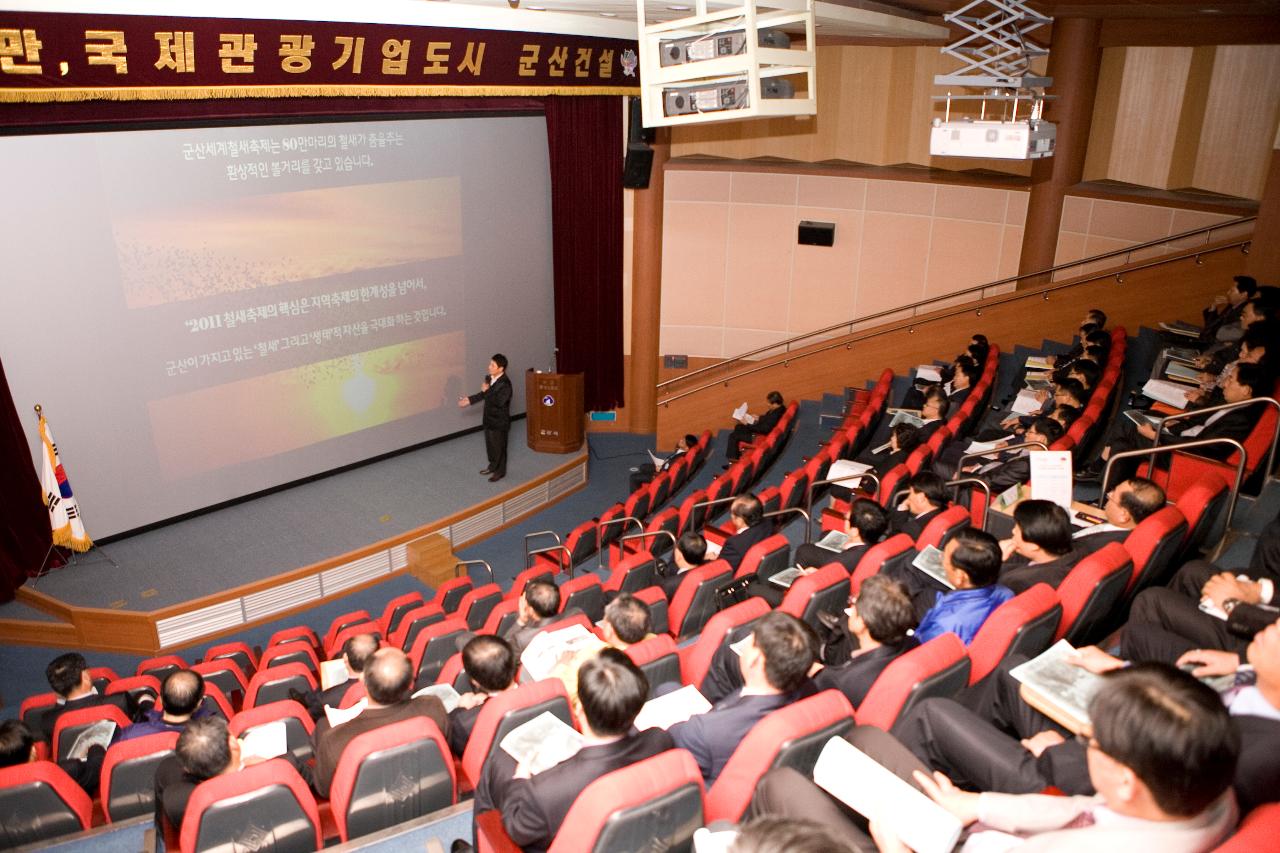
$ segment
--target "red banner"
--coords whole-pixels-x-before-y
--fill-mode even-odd
[[[378,24],[20,12],[0,12],[0,103],[37,103],[106,100],[178,100],[251,98],[600,95],[638,94],[639,80],[634,41],[571,35]]]

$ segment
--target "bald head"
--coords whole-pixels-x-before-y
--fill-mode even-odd
[[[348,670],[353,673],[362,673],[366,665],[379,648],[379,642],[376,636],[369,634],[360,634],[349,638],[344,642],[343,653]]]
[[[363,673],[363,678],[370,701],[378,705],[393,705],[408,698],[414,679],[413,667],[407,655],[401,650],[394,648],[383,648],[375,652],[366,664]]]

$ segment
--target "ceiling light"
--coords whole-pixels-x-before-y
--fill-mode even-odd
[[[599,15],[605,17],[609,18],[613,18],[617,17],[617,13],[611,12],[600,12]]]
[[[546,6],[527,5],[523,7],[528,10],[537,11],[546,11]]]
[[[691,10],[691,7],[686,5],[669,5],[665,8],[670,11],[683,12]]]

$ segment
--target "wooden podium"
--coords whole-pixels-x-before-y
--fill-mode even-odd
[[[526,373],[527,440],[530,448],[538,452],[567,453],[577,451],[582,445],[584,434],[583,374],[544,373],[529,369]]]

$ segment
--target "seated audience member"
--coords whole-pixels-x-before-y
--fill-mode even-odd
[[[807,820],[766,817],[754,819],[742,825],[732,843],[727,849],[727,853],[858,853],[858,848],[853,846],[826,827]]]
[[[561,601],[559,587],[548,581],[534,581],[527,584],[518,601],[517,608],[517,620],[505,633],[504,638],[511,643],[518,657],[522,654],[527,645],[540,630],[555,621],[559,613]]]
[[[1183,441],[1217,438],[1228,438],[1243,442],[1257,422],[1261,409],[1256,405],[1227,409],[1174,422],[1164,428],[1161,446],[1175,446]],[[1156,433],[1154,428],[1145,424],[1137,426],[1127,417],[1117,418],[1118,432],[1104,449],[1098,462],[1080,472],[1079,479],[1099,479],[1107,461],[1112,454],[1152,446]],[[1275,379],[1259,366],[1246,364],[1238,366],[1223,388],[1225,403],[1238,403],[1265,396],[1271,392]],[[1234,452],[1234,448],[1225,445],[1198,447],[1188,452],[1211,459],[1224,460]],[[1126,459],[1113,466],[1123,480],[1132,477],[1142,460]]]
[[[966,351],[980,368],[985,367],[986,362],[990,352],[990,345],[987,337],[982,334],[975,334],[971,338]]]
[[[31,729],[22,721],[10,719],[0,722],[0,769],[37,761],[37,739]],[[56,761],[57,766],[65,772],[92,798],[98,795],[101,769],[106,750],[102,745],[95,745],[89,749],[86,757],[79,759],[67,759]]]
[[[881,452],[872,449],[860,456],[855,462],[864,465],[871,465],[871,472],[881,479],[897,465],[905,463],[906,459],[922,442],[922,431],[920,427],[906,422],[901,422],[889,428],[889,439]],[[847,501],[852,497],[855,489],[860,487],[864,480],[852,478],[830,485],[830,493],[834,498]],[[833,466],[833,470],[829,471],[828,476],[834,480],[840,472],[840,468]]]
[[[1066,366],[1082,356],[1085,346],[1091,335],[1105,334],[1105,328],[1107,320],[1106,314],[1099,309],[1090,309],[1078,325],[1078,339],[1068,351],[1060,355],[1049,355],[1044,358],[1049,364],[1059,368]],[[1107,336],[1108,344],[1111,339]]]
[[[1247,303],[1257,291],[1257,281],[1249,276],[1234,276],[1232,285],[1225,293],[1214,298],[1213,302],[1202,311],[1203,323],[1199,338],[1201,342],[1206,344],[1222,341],[1230,341],[1240,336],[1236,333],[1242,331],[1238,322]]]
[[[943,568],[954,589],[949,592],[937,592],[934,606],[926,612],[915,633],[917,640],[924,643],[946,632],[954,632],[967,646],[987,618],[998,606],[1014,596],[1009,589],[997,583],[1001,561],[1000,546],[993,536],[986,532],[964,527],[947,542],[943,552]]]
[[[1046,583],[1057,589],[1078,560],[1079,555],[1074,552],[1070,520],[1065,510],[1053,502],[1045,500],[1024,500],[1015,507],[1012,537],[999,543],[1004,560],[999,573],[999,583],[1017,594],[1039,583]]]
[[[966,399],[971,388],[981,375],[981,365],[967,352],[957,356],[953,362],[940,370],[941,382],[935,382],[917,378],[905,395],[900,407],[909,410],[922,409],[928,395],[936,395],[941,399],[947,400],[950,408],[958,408]]]
[[[447,739],[451,750],[457,758],[461,758],[483,705],[490,697],[515,686],[519,660],[510,644],[503,638],[482,633],[470,639],[462,648],[462,665],[474,689],[460,696],[457,707],[448,713],[449,722]]]
[[[1064,435],[1078,419],[1083,411],[1077,407],[1069,405],[1060,405],[1055,407],[1050,417],[1060,425]]]
[[[1200,388],[1188,394],[1189,408],[1207,407],[1224,403],[1223,387],[1239,364],[1258,364],[1274,376],[1276,361],[1275,352],[1277,345],[1271,342],[1280,340],[1280,322],[1272,320],[1252,323],[1245,329],[1244,334],[1237,344],[1235,358],[1217,371],[1206,371],[1199,374]]]
[[[534,775],[524,766],[515,767],[514,777],[497,806],[501,810],[503,825],[511,840],[528,853],[539,853],[550,846],[578,795],[590,784],[605,775],[673,748],[673,738],[659,727],[633,733],[632,723],[648,698],[649,686],[646,677],[624,653],[608,648],[598,656],[583,664],[577,675],[579,696],[581,704],[584,744],[576,754],[551,768]]]
[[[693,531],[686,531],[679,539],[673,553],[673,559],[676,569],[675,573],[658,576],[657,582],[669,601],[673,598],[681,583],[685,573],[703,564],[706,557],[707,543],[701,534]]]
[[[848,660],[842,664],[822,667],[813,678],[817,691],[833,688],[842,692],[856,709],[882,671],[902,653],[919,645],[911,635],[918,622],[909,593],[903,585],[883,575],[873,575],[865,580],[848,610],[847,627],[856,644]]]
[[[229,733],[227,721],[215,715],[192,720],[179,736],[174,754],[163,759],[156,769],[155,794],[157,834],[163,837],[163,825],[166,821],[176,831],[180,831],[189,800],[195,788],[203,781],[240,770],[241,764],[241,749],[239,740]]]
[[[1240,748],[1240,737],[1215,693],[1193,677],[1167,666],[1141,665],[1109,673],[1088,704],[1092,726],[1087,745],[1088,777],[1097,794],[1091,797],[963,791],[942,773],[933,773],[891,735],[873,727],[860,726],[847,738],[866,754],[902,778],[913,783],[970,828],[965,850],[1106,851],[1149,850],[1208,851],[1232,831],[1239,815],[1230,790]],[[827,826],[840,836],[859,841],[862,849],[875,850],[849,812],[794,769],[783,768],[766,773],[757,789],[750,813],[806,818]],[[872,824],[870,831],[881,851],[907,850],[889,826]]]
[[[319,701],[322,706],[338,708],[349,689],[359,681],[365,666],[379,647],[379,642],[376,636],[369,634],[361,634],[349,638],[343,643],[342,654],[349,677],[346,681],[334,685],[319,693]]]
[[[1239,359],[1244,332],[1253,325],[1273,323],[1280,318],[1280,288],[1264,287],[1245,303],[1238,325],[1240,332],[1232,342],[1216,342],[1194,360],[1193,364],[1206,372],[1213,374],[1220,373],[1228,364]]]
[[[993,461],[973,461],[965,464],[956,476],[970,476],[978,478],[986,482],[993,494],[998,494],[1017,484],[1029,482],[1030,476],[1030,451],[1040,449],[1036,447],[1022,447],[1013,450],[999,451]],[[1037,417],[1029,425],[1024,436],[1017,443],[1038,442],[1049,448],[1062,436],[1062,428],[1058,422],[1049,417]]]
[[[79,653],[72,652],[59,655],[46,667],[46,678],[51,688],[59,697],[58,703],[44,712],[39,719],[39,734],[46,742],[52,743],[53,733],[58,719],[64,712],[106,704],[113,704],[132,717],[133,712],[128,695],[123,693],[109,696],[100,695],[94,685],[85,658]]]
[[[660,469],[651,462],[644,463],[637,467],[637,470],[631,473],[629,483],[629,490],[633,492],[654,478],[656,474],[666,471],[682,456],[697,444],[697,435],[687,434],[679,439],[672,454],[665,459]]]
[[[908,490],[902,509],[895,509],[888,514],[889,534],[905,533],[914,540],[918,538],[930,521],[948,506],[948,499],[943,479],[932,472],[921,471],[907,480],[904,484]]]
[[[435,695],[410,699],[415,676],[411,661],[403,651],[390,647],[378,650],[366,665],[361,675],[367,691],[368,706],[357,717],[332,728],[326,719],[317,724],[314,735],[316,756],[314,787],[319,796],[326,797],[343,750],[357,736],[386,724],[419,716],[429,718],[448,739],[449,724],[443,704]]]
[[[846,516],[843,531],[847,538],[840,551],[836,552],[812,543],[806,543],[797,547],[794,556],[794,563],[803,568],[819,568],[833,562],[838,563],[851,573],[869,548],[880,541],[888,527],[888,519],[883,509],[873,501],[866,498],[857,498],[852,503]]]
[[[1166,495],[1163,489],[1151,480],[1139,477],[1133,477],[1114,486],[1108,493],[1102,511],[1105,521],[1077,530],[1073,534],[1074,547],[1080,556],[1093,553],[1111,542],[1123,542],[1137,525],[1166,505]]]
[[[1027,415],[1022,415],[1009,411],[1003,414],[996,427],[982,430],[977,437],[983,441],[992,441],[1004,438],[1011,433],[1016,436],[1024,433],[1037,418],[1050,418],[1058,406],[1069,406],[1073,409],[1083,409],[1087,404],[1089,396],[1083,385],[1076,379],[1067,376],[1059,380],[1055,380],[1051,391],[1036,391],[1036,397],[1043,402],[1041,408]]]
[[[1276,586],[1280,581],[1280,512],[1259,533],[1248,567],[1240,572],[1225,571],[1216,565],[1205,560],[1192,560],[1181,567],[1167,586],[1193,600],[1209,599],[1220,609],[1231,600],[1241,604],[1266,605],[1280,602],[1276,595]]]
[[[749,442],[757,435],[768,435],[781,419],[786,407],[784,399],[779,391],[770,391],[767,397],[768,409],[757,417],[753,423],[740,423],[735,426],[728,438],[726,456],[732,460],[739,459],[741,452],[740,444]]]
[[[677,747],[687,749],[694,757],[708,786],[714,782],[739,744],[757,722],[769,713],[788,704],[807,679],[808,673],[815,659],[811,633],[803,623],[786,613],[775,611],[763,615],[754,625],[749,640],[738,656],[744,687],[716,703],[712,710],[672,726],[669,731]]]
[[[646,603],[629,593],[622,592],[605,607],[603,620],[600,624],[603,641],[611,647],[622,650],[653,636],[653,626],[651,613]]]
[[[200,674],[184,668],[170,673],[163,682],[161,692],[161,703],[163,710],[149,709],[142,720],[124,728],[117,736],[118,742],[148,735],[166,732],[181,732],[192,718],[199,715],[199,711],[204,695],[204,680]]]
[[[725,561],[730,567],[736,571],[749,549],[773,534],[773,522],[763,518],[763,507],[757,496],[749,493],[735,498],[730,506],[730,525],[735,532],[724,543],[719,552],[718,559]]]

